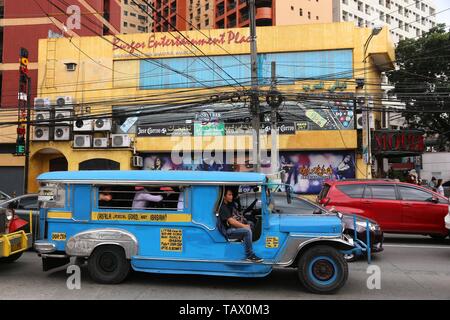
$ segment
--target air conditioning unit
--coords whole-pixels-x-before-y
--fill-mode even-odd
[[[93,143],[93,147],[96,148],[107,148],[108,146],[108,138],[94,138]]]
[[[365,121],[363,118],[363,116],[367,116],[364,114],[357,114],[357,129],[364,129],[364,125],[363,125]],[[376,128],[375,127],[375,123],[373,114],[372,115],[371,113],[369,121],[370,127],[372,129]]]
[[[74,100],[71,96],[60,96],[56,98],[56,104],[55,108],[73,108]]]
[[[45,120],[49,120],[50,118],[50,111],[36,111],[34,115],[34,119],[36,122],[37,120],[36,125],[47,125],[50,123],[47,121],[43,121]]]
[[[93,136],[87,135],[74,135],[73,144],[73,148],[87,148],[91,147],[92,137]]]
[[[54,131],[54,140],[57,141],[66,141],[70,140],[70,127],[66,126],[55,126]]]
[[[112,147],[130,147],[131,143],[131,139],[129,135],[127,134],[112,134],[111,137],[111,143]]]
[[[70,120],[72,117],[72,111],[68,110],[55,110],[55,115],[54,117],[56,121],[55,120],[55,125],[61,125],[65,124],[68,125],[72,124],[72,121]]]
[[[112,123],[111,119],[96,119],[94,122],[94,130],[97,131],[111,131]]]
[[[73,124],[73,130],[78,132],[83,131],[92,131],[93,127],[93,120],[91,119],[77,119]]]
[[[139,156],[133,156],[131,159],[131,163],[133,167],[137,167],[142,168],[144,165],[143,157]]]
[[[38,127],[34,127],[33,132],[33,140],[36,141],[48,141],[49,139],[50,128],[48,127],[42,127],[36,126]]]
[[[34,100],[34,108],[37,109],[50,109],[51,107],[51,103],[49,98],[44,98],[36,97]]]

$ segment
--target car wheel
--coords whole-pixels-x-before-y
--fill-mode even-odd
[[[319,245],[312,247],[303,253],[302,254],[298,262],[298,274],[300,281],[305,288],[314,293],[325,294],[330,294],[335,292],[341,288],[345,283],[348,277],[348,266],[342,254],[332,247],[328,246]]]
[[[23,252],[23,251],[11,255],[7,257],[2,258],[1,257],[0,262],[5,263],[10,263],[14,262],[22,256]]]
[[[96,248],[89,258],[88,261],[88,270],[91,277],[96,282],[104,284],[116,284],[122,282],[127,276],[130,270],[130,263],[126,258],[124,250],[121,247],[112,245],[107,245]]]

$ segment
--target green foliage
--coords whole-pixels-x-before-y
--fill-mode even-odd
[[[436,147],[441,150],[450,147],[450,133],[450,32],[446,31],[445,25],[438,25],[418,39],[408,39],[400,41],[396,50],[396,56],[398,68],[388,74],[389,79],[395,86],[393,92],[401,101],[405,102],[409,111],[416,111],[414,112],[403,113],[411,128],[424,130],[431,135],[440,135]],[[437,110],[441,113],[429,113],[433,110]]]

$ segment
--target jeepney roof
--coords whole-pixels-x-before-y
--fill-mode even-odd
[[[86,171],[59,171],[44,173],[37,177],[38,182],[59,182],[73,184],[151,184],[160,183],[181,185],[194,184],[247,184],[255,185],[264,183],[266,178],[264,174],[259,173],[237,172],[220,172],[198,171],[164,171],[142,170],[90,170]]]

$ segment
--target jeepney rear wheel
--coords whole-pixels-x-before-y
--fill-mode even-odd
[[[298,272],[299,280],[306,289],[314,293],[325,294],[330,294],[334,293],[344,285],[348,277],[348,266],[342,254],[332,247],[323,245],[318,245],[310,248],[303,252],[298,262]]]
[[[1,258],[0,257],[0,262],[3,263],[10,263],[14,262],[22,256],[23,252],[23,251],[11,255],[7,257]]]
[[[91,277],[96,282],[104,284],[117,284],[123,281],[127,276],[130,270],[130,263],[126,258],[123,248],[113,245],[105,245],[96,248],[90,256],[88,260],[88,270]]]

